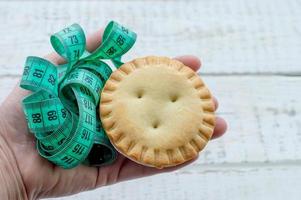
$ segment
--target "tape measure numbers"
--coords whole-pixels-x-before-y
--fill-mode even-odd
[[[99,59],[110,59],[117,68],[121,65],[121,56],[127,52],[134,44],[136,39],[136,34],[128,29],[112,21],[106,26],[103,36],[101,45],[92,53],[86,51],[86,38],[82,29],[78,24],[74,24],[52,35],[50,41],[55,51],[66,60],[66,64],[57,66],[50,62],[42,58],[30,56],[26,60],[20,86],[25,89],[32,91],[33,93],[23,99],[22,105],[29,129],[35,136],[37,140],[37,149],[40,155],[55,164],[64,168],[73,168],[81,163],[96,166],[112,163],[116,159],[117,153],[108,139],[99,119],[98,110],[101,90],[112,72],[111,68],[104,62]]]

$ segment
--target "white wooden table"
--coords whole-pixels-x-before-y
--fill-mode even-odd
[[[49,41],[50,34],[74,22],[80,23],[89,34],[113,19],[130,27],[138,33],[138,40],[134,48],[125,56],[125,60],[144,55],[160,55],[173,56],[181,54],[195,54],[203,59],[203,69],[200,73],[213,92],[220,99],[220,108],[218,114],[226,118],[229,124],[228,135],[218,140],[212,141],[194,164],[176,172],[123,183],[61,199],[141,200],[216,199],[250,200],[273,199],[301,199],[301,52],[301,0],[254,0],[250,1],[234,0],[206,0],[202,1],[150,0],[129,0],[111,1],[47,1],[43,2],[29,1],[0,1],[0,92],[0,103],[4,99],[20,76],[26,56],[31,55],[41,56],[52,50]]]

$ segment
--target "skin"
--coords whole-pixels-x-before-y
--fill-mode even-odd
[[[6,150],[11,166],[16,165],[13,172],[20,175],[19,185],[24,186],[25,191],[25,195],[24,199],[35,199],[43,197],[55,197],[69,195],[103,186],[117,183],[123,181],[152,175],[165,172],[170,172],[181,168],[194,161],[191,161],[181,165],[161,170],[140,165],[120,155],[114,164],[107,166],[98,168],[94,167],[80,166],[70,170],[65,170],[52,164],[39,156],[35,148],[35,140],[31,134],[29,134],[21,106],[21,101],[29,92],[20,88],[18,83],[2,104],[0,107],[0,138],[5,141],[3,145]],[[195,56],[188,55],[175,58],[196,71],[200,69],[201,65],[201,61]],[[99,30],[87,38],[87,49],[91,52],[100,45],[103,31]],[[227,126],[224,119],[217,117],[216,121],[216,125],[212,139],[219,137],[225,133]],[[54,52],[44,57],[57,65],[65,61]],[[216,110],[218,107],[217,100],[214,98]],[[12,174],[6,173],[7,177]],[[0,153],[0,160],[2,160]]]

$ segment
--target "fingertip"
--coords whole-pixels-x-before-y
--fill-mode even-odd
[[[215,110],[217,110],[219,105],[218,101],[217,101],[216,97],[213,97],[214,106]]]
[[[86,47],[89,52],[92,52],[97,49],[100,45],[102,41],[103,34],[103,30],[102,28],[100,29],[99,30],[95,32],[90,35],[89,36],[87,39],[86,43]]]
[[[51,62],[56,65],[60,65],[61,64],[66,63],[66,60],[58,54],[56,53],[58,52],[54,52],[50,53],[43,57],[45,58],[45,59]]]
[[[195,71],[198,71],[200,69],[201,65],[201,61],[198,57],[191,55],[182,55],[184,56],[179,56],[175,57],[175,59],[181,62],[185,65],[189,67]]]
[[[228,126],[226,122],[223,118],[219,117],[216,117],[216,123],[212,137],[212,139],[214,139],[222,136],[226,131],[228,127]]]

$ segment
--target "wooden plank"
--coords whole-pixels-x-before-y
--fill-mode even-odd
[[[194,54],[202,57],[206,68],[204,72],[211,74],[230,74],[234,73],[251,74],[261,73],[268,74],[301,74],[300,65],[301,42],[300,37],[301,19],[299,13],[301,6],[298,0],[254,0],[250,2],[243,2],[239,0],[224,1],[220,0],[206,1],[167,1],[163,0],[151,1],[143,1],[120,0],[116,1],[46,1],[42,2],[30,1],[18,1],[0,2],[1,23],[0,38],[0,49],[1,53],[0,62],[0,74],[20,74],[26,56],[31,55],[42,56],[51,50],[49,35],[74,22],[80,23],[89,33],[106,24],[110,19],[114,19],[130,27],[138,33],[138,41],[134,48],[124,59],[128,60],[137,57],[151,54],[173,56],[181,54]]]
[[[230,162],[236,163],[255,162],[271,162],[300,160],[301,156],[299,145],[301,141],[301,106],[300,101],[297,100],[299,95],[296,91],[300,91],[301,79],[297,77],[259,76],[261,77],[252,76],[236,77],[230,76],[228,77],[206,77],[205,80],[214,93],[220,100],[220,108],[218,113],[226,119],[229,123],[229,128],[228,135],[219,140],[213,142],[209,145],[208,154],[201,157],[205,163],[211,163],[215,161],[219,163]]]
[[[78,200],[82,199],[105,200],[127,199],[136,200],[188,200],[213,199],[224,200],[255,200],[265,200],[269,199],[278,200],[288,199],[293,200],[300,200],[301,174],[301,167],[297,166],[278,166],[276,167],[257,167],[235,168],[225,169],[222,167],[215,171],[205,172],[201,168],[197,171],[186,173],[180,173],[166,174],[118,184],[109,187],[105,187],[92,191],[79,194],[64,198],[58,198],[61,200]]]
[[[225,117],[229,123],[229,131],[225,137],[211,142],[195,163],[171,175],[162,175],[116,185],[62,199],[125,199],[153,199],[222,199],[276,199],[300,199],[301,173],[301,124],[299,94],[301,83],[301,77],[289,77],[277,75],[301,75],[300,61],[301,45],[300,34],[301,20],[299,12],[301,5],[298,0],[255,0],[251,2],[243,2],[239,0],[224,1],[220,0],[204,1],[127,0],[118,1],[54,1],[35,2],[37,1],[0,2],[1,23],[0,36],[0,48],[2,56],[0,58],[0,104],[17,81],[17,75],[21,74],[25,58],[29,55],[42,56],[51,50],[49,35],[73,22],[79,22],[89,34],[112,18],[130,27],[138,33],[138,40],[134,48],[125,56],[125,60],[150,54],[172,56],[191,53],[202,57],[205,67],[202,73],[207,75],[203,78],[220,100],[219,115]],[[243,74],[242,78],[236,74]]]
[[[210,142],[198,160],[189,168],[193,168],[214,163],[215,164],[261,163],[272,163],[301,162],[301,106],[298,92],[301,85],[301,77],[259,76],[261,77],[249,76],[231,76],[227,77],[211,76],[204,76],[204,80],[209,86],[213,92],[220,100],[220,106],[218,114],[226,119],[229,124],[228,134],[223,138]],[[17,79],[7,78],[0,78],[0,100],[4,98],[5,94],[13,87],[13,83]]]

